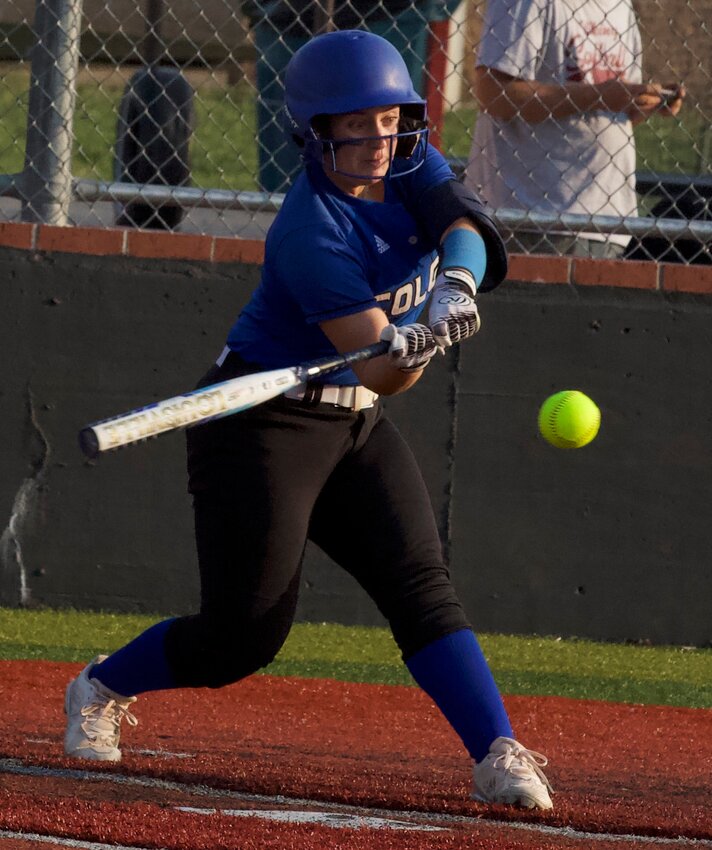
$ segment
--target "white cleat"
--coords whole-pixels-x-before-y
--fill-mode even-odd
[[[122,758],[119,746],[121,720],[125,718],[130,726],[136,726],[138,721],[129,711],[129,706],[136,701],[136,697],[125,697],[111,691],[95,679],[90,679],[89,674],[94,666],[102,662],[107,656],[98,656],[66,687],[65,712],[67,716],[67,724],[64,742],[65,753],[70,756],[92,760],[117,762]]]
[[[551,810],[553,806],[550,795],[553,789],[541,769],[547,765],[547,758],[541,754],[527,749],[513,739],[499,736],[492,744],[488,755],[473,767],[473,789],[472,798],[482,802],[512,805],[527,809]]]

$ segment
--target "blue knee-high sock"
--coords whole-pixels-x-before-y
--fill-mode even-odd
[[[100,664],[94,666],[89,675],[116,693],[125,696],[134,696],[147,691],[169,689],[175,687],[174,681],[168,665],[164,649],[165,634],[174,619],[170,619],[156,624],[145,631],[127,645],[112,654]]]
[[[462,740],[469,753],[476,761],[480,761],[487,755],[491,743],[499,736],[513,737],[512,728],[496,684],[474,633],[467,628],[433,642],[407,660],[406,664],[411,674],[418,684],[433,700]]]

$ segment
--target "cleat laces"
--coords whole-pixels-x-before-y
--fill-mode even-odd
[[[110,697],[106,702],[93,702],[81,707],[81,714],[85,719],[80,725],[88,740],[87,746],[94,744],[105,744],[116,748],[119,739],[121,722],[125,719],[130,726],[138,726],[138,719],[130,712],[126,706]]]
[[[512,739],[500,738],[499,740],[504,746],[504,750],[493,761],[493,767],[505,770],[517,777],[524,779],[531,777],[532,772],[536,775],[549,792],[553,793],[553,789],[542,770],[548,763],[548,759],[542,754],[524,747]]]

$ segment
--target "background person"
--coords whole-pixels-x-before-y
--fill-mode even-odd
[[[482,111],[477,118],[465,181],[495,208],[513,208],[543,213],[624,216],[637,216],[635,184],[636,157],[633,125],[654,115],[670,117],[679,113],[684,95],[682,86],[641,83],[641,43],[638,25],[631,0],[583,0],[574,4],[563,0],[488,0],[476,62],[474,91]],[[512,250],[613,257],[622,256],[630,236],[589,232],[576,234],[557,229],[555,233],[517,231],[507,247]],[[669,102],[662,93],[665,88],[675,93]]]
[[[297,52],[286,70],[286,98],[292,133],[302,142],[306,167],[287,196],[268,235],[262,280],[229,334],[225,350],[200,384],[359,348],[382,339],[390,343],[389,353],[328,377],[331,384],[309,383],[255,408],[194,428],[188,432],[189,489],[193,495],[201,588],[200,613],[160,622],[108,658],[98,657],[67,687],[65,752],[81,758],[117,761],[121,718],[136,722],[129,710],[139,692],[179,687],[219,687],[236,682],[272,662],[288,635],[296,609],[306,539],[311,539],[363,586],[388,621],[411,674],[443,712],[475,760],[473,795],[484,801],[550,809],[549,785],[541,770],[547,759],[518,744],[491,672],[450,581],[428,493],[411,451],[379,405],[379,394],[403,393],[417,382],[436,351],[475,333],[480,328],[475,293],[500,283],[507,270],[501,238],[477,199],[456,181],[444,158],[426,142],[426,104],[414,89],[401,56],[387,40],[365,32],[343,31],[317,37]],[[416,322],[427,303],[427,325]]]

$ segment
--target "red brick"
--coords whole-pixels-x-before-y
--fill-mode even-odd
[[[664,290],[670,292],[687,292],[701,294],[712,294],[712,267],[708,266],[677,264],[661,264],[661,285]]]
[[[36,225],[29,223],[2,222],[0,225],[0,246],[10,248],[30,250],[33,248],[34,232]]]
[[[212,237],[193,234],[178,234],[140,230],[130,230],[128,234],[127,254],[134,257],[164,259],[179,259],[203,261],[209,261],[211,257]]]
[[[585,258],[573,257],[572,281],[575,285],[592,286],[609,286],[655,290],[659,288],[659,265],[650,261],[613,260]]]
[[[215,237],[213,244],[213,261],[218,262],[239,262],[255,264],[262,264],[264,260],[265,241],[234,238],[227,238]]]
[[[570,257],[564,257],[544,255],[538,255],[510,254],[509,262],[508,280],[529,282],[558,284],[562,283],[566,284],[570,282],[571,262]]]
[[[125,232],[117,229],[108,229],[102,228],[40,225],[38,230],[36,249],[40,251],[72,253],[90,255],[119,255],[123,253]]]

